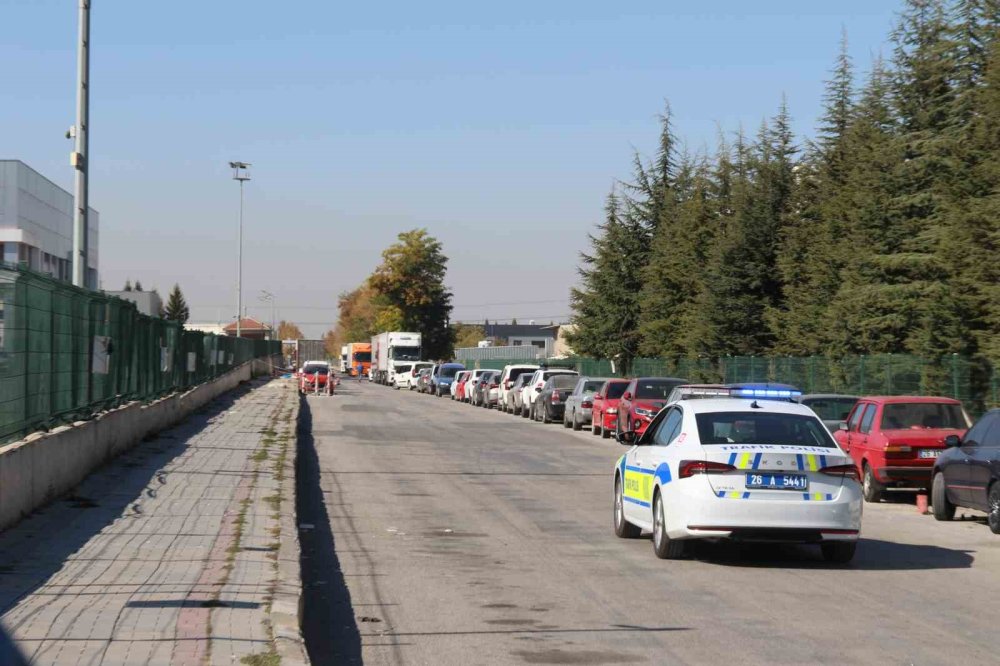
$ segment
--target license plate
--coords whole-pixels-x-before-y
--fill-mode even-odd
[[[934,459],[938,458],[940,454],[940,450],[931,450],[923,449],[918,452],[918,458],[925,459]]]
[[[805,475],[773,473],[762,473],[752,474],[748,473],[746,476],[746,489],[753,489],[785,490],[804,491],[808,490],[808,477]]]

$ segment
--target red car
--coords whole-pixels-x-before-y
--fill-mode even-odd
[[[637,437],[643,433],[647,425],[666,403],[673,388],[680,385],[690,383],[686,379],[662,377],[645,377],[632,379],[625,389],[617,408],[616,432],[634,431]]]
[[[619,402],[630,381],[626,379],[608,380],[592,398],[592,432],[595,436],[599,434],[604,438],[609,438],[615,427]]]
[[[461,371],[456,374],[455,383],[455,390],[451,396],[452,400],[457,400],[464,403],[464,392],[465,384],[472,375],[472,371]]]
[[[930,488],[932,470],[936,459],[946,447],[945,440],[949,435],[962,436],[971,425],[960,401],[942,397],[895,396],[891,397],[862,397],[852,410],[846,422],[841,423],[834,435],[839,445],[849,452],[860,471],[865,500],[877,503],[888,486]]]
[[[333,378],[328,364],[324,362],[309,361],[305,363],[299,374],[299,390],[300,394],[310,394],[333,395],[335,381]]]

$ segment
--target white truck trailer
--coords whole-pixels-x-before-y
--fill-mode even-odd
[[[340,372],[345,374],[348,373],[350,360],[349,358],[350,350],[350,345],[344,345],[341,347],[340,366]]]
[[[422,341],[420,333],[412,332],[383,332],[372,337],[372,358],[371,377],[373,381],[390,386],[393,381],[397,367],[412,365],[413,362],[421,360],[421,349]]]

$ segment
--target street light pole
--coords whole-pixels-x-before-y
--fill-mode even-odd
[[[249,168],[251,164],[237,161],[233,161],[229,163],[233,171],[233,179],[239,181],[240,189],[239,226],[237,280],[236,288],[237,294],[236,329],[237,338],[241,337],[242,303],[242,265],[243,231],[244,189],[244,182],[250,179]]]
[[[273,294],[265,290],[261,290],[259,300],[270,303],[271,309],[271,339],[273,340],[276,332],[274,327],[275,325],[275,298]]]
[[[71,164],[75,169],[72,270],[72,281],[75,286],[82,287],[86,286],[86,275],[88,250],[89,168],[89,130],[90,10],[91,0],[79,0],[78,69],[76,124],[69,133],[75,136],[75,149],[71,156]]]

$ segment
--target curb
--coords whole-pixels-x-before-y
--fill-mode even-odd
[[[302,588],[300,564],[300,547],[296,522],[295,477],[298,446],[297,426],[299,414],[299,401],[296,393],[290,422],[292,438],[285,457],[280,495],[280,532],[276,584],[270,607],[269,618],[273,633],[274,648],[284,666],[309,666],[310,662],[301,632],[302,614]]]

